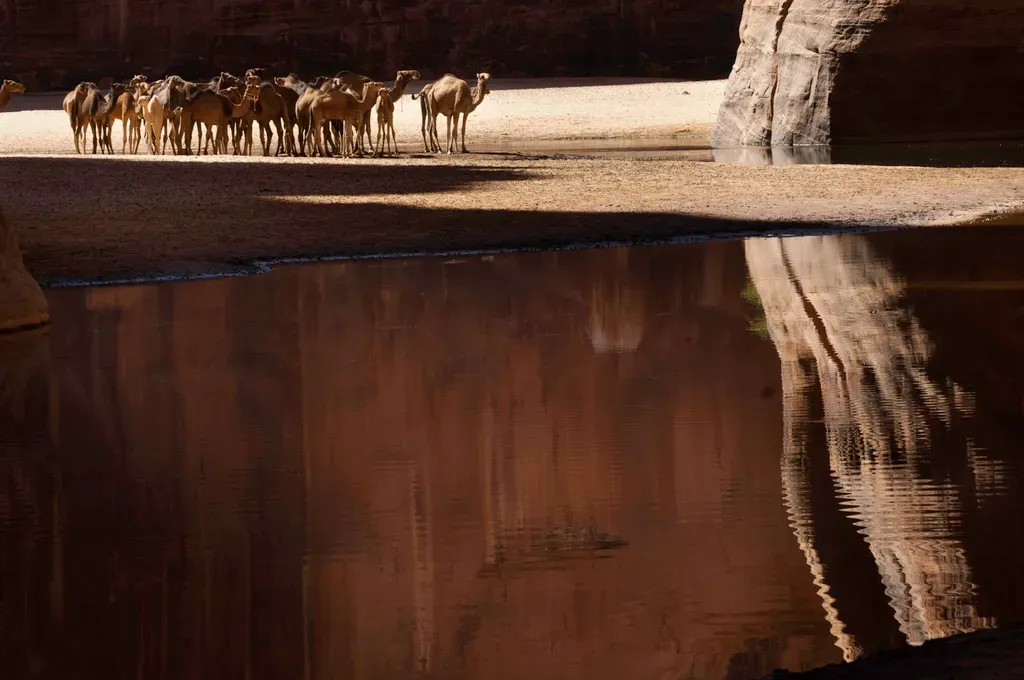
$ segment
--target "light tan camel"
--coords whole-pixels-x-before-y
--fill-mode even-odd
[[[87,82],[81,82],[70,92],[66,96],[63,102],[63,109],[68,116],[73,135],[75,147],[77,153],[84,153],[85,148],[84,127],[79,127],[79,111],[86,97],[92,89],[96,89],[95,83]]]
[[[192,120],[206,126],[206,136],[202,151],[208,155],[211,141],[213,142],[214,153],[228,153],[228,124],[231,119],[237,119],[247,115],[260,95],[260,88],[254,85],[247,85],[237,104],[232,101],[231,91],[238,92],[236,88],[227,88],[219,94],[208,90],[200,91],[182,107],[182,128],[186,133],[185,148],[191,148]],[[216,136],[213,134],[216,127]]]
[[[378,133],[375,155],[383,156],[386,145],[388,155],[391,155],[391,142],[394,142],[394,153],[397,154],[398,150],[393,121],[395,106],[387,89],[378,91],[377,111]]]
[[[296,104],[296,117],[298,125],[298,141],[300,155],[307,155],[307,143],[311,127],[311,106],[318,93],[340,89],[340,83],[337,79],[320,77],[309,84],[299,97]],[[334,155],[340,152],[340,145],[336,139],[329,121],[325,121],[324,132],[327,142]]]
[[[419,100],[421,109],[421,130],[425,153],[440,152],[440,147],[434,144],[434,135],[430,133],[430,124],[429,95],[435,83],[431,82],[424,85],[419,93],[411,96],[413,100]]]
[[[0,88],[0,111],[2,111],[8,104],[13,94],[18,93],[24,93],[25,89],[24,85],[18,82],[11,80],[4,80]]]
[[[364,84],[362,98],[349,91],[337,90],[317,93],[310,107],[312,123],[308,133],[314,144],[309,146],[310,156],[314,150],[324,156],[322,133],[322,127],[325,121],[340,120],[345,123],[345,139],[342,152],[343,157],[349,157],[353,150],[362,154],[361,140],[354,137],[355,130],[359,130],[364,113],[372,108],[377,100],[377,93],[386,86],[378,81]],[[312,141],[307,138],[307,145]]]
[[[459,123],[460,115],[462,120],[461,153],[468,153],[465,144],[465,132],[468,115],[477,109],[489,91],[487,85],[491,77],[489,73],[477,73],[477,86],[471,89],[466,81],[462,80],[451,74],[447,74],[435,83],[427,96],[432,137],[437,140],[436,120],[439,113],[447,118],[448,130],[446,151],[449,155],[454,153],[459,144]]]
[[[151,137],[151,148],[154,153],[165,154],[168,138],[171,142],[173,153],[182,153],[179,131],[179,116],[177,112],[185,102],[185,93],[186,81],[177,76],[170,76],[161,81],[154,82],[150,88],[144,118],[147,129],[147,135]]]

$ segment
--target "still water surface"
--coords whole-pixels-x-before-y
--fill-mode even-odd
[[[282,267],[262,276],[181,283],[50,291],[54,323],[49,332],[0,340],[0,676],[14,678],[751,678],[781,667],[797,670],[1024,618],[1020,445],[1023,421],[1024,270],[1021,232],[996,226],[646,247]]]

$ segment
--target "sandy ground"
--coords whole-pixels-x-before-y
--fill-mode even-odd
[[[521,144],[532,141],[676,136],[687,137],[701,144],[709,132],[724,90],[725,81],[690,82],[628,79],[547,79],[492,81],[492,92],[470,117],[467,132],[468,144],[481,143]],[[21,153],[74,153],[68,119],[61,109],[62,93],[16,96],[0,118],[0,154]],[[395,125],[400,148],[407,150],[422,150],[420,105],[408,96],[419,91],[421,84],[414,82],[396,105]],[[115,149],[121,149],[120,124],[116,124],[114,135]],[[439,132],[443,143],[445,133],[442,117]],[[146,153],[144,143],[139,153]]]
[[[80,156],[68,153],[71,137],[61,111],[27,108],[48,101],[59,107],[60,97],[25,97],[16,100],[24,110],[0,113],[0,205],[20,235],[28,268],[44,281],[73,279],[112,280],[157,274],[192,274],[230,270],[259,259],[566,245],[607,241],[652,242],[688,235],[765,233],[798,226],[828,227],[941,224],[1024,206],[1024,168],[944,168],[819,165],[750,165],[695,162],[639,151],[633,157],[599,158],[504,151],[442,157],[418,153],[378,160],[235,157]],[[689,135],[696,145],[713,121],[723,82],[531,81],[495,84],[495,93],[471,118],[469,147],[481,151],[514,135],[520,144],[571,148],[589,138],[614,138],[621,145],[642,146],[667,134]],[[397,122],[400,140],[418,132],[418,106],[406,100]]]

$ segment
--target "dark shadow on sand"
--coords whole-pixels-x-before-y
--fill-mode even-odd
[[[587,245],[659,243],[688,238],[835,230],[841,225],[822,223],[751,222],[698,215],[654,212],[616,213],[489,209],[485,202],[466,203],[465,193],[488,182],[518,182],[525,193],[537,174],[528,170],[496,166],[317,164],[168,162],[148,160],[114,163],[106,159],[24,157],[0,159],[0,181],[11,182],[15,192],[40,191],[54,208],[40,209],[39,204],[11,202],[6,212],[20,235],[28,268],[43,282],[119,280],[156,275],[200,275],[268,260],[535,248],[562,248]],[[390,204],[387,196],[414,194],[453,194],[452,209]]]

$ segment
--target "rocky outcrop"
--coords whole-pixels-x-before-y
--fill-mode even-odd
[[[598,0],[593,2],[502,0],[469,3],[456,0],[382,0],[378,2],[267,0],[25,0],[0,4],[0,53],[13,73],[20,73],[31,88],[68,88],[83,78],[120,77],[152,68],[156,73],[177,72],[186,77],[207,77],[225,68],[236,72],[256,64],[272,65],[281,72],[293,70],[303,74],[332,73],[342,68],[385,76],[399,68],[419,68],[425,77],[452,72],[490,71],[497,77],[615,75],[725,77],[735,54],[742,0]]]
[[[929,0],[922,2],[890,0],[838,3],[823,0],[747,0],[741,24],[741,43],[712,137],[714,146],[759,145],[786,145],[1016,137],[1024,131],[1024,123],[1016,113],[1024,102],[1024,91],[1012,85],[1024,79],[1024,61],[1020,53],[1020,32],[1024,25],[1024,8],[1014,0]]]
[[[13,230],[5,221],[2,213],[0,213],[0,333],[43,324],[49,321],[47,301],[38,285],[24,267],[19,246]]]

